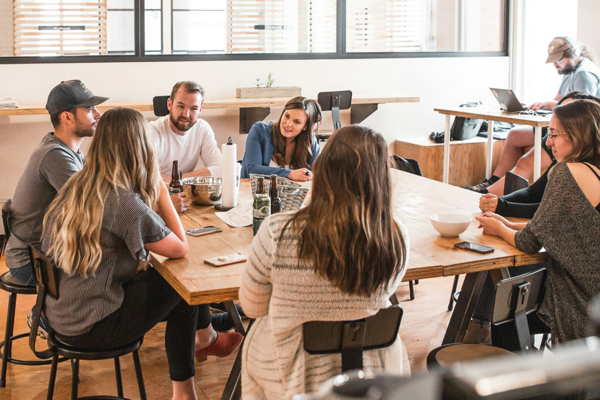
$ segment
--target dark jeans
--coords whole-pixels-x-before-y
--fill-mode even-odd
[[[9,268],[9,271],[14,278],[21,283],[25,285],[29,285],[33,286],[36,282],[35,277],[31,263],[30,263],[18,268]]]
[[[158,323],[163,321],[167,321],[165,340],[165,345],[169,366],[170,378],[174,381],[184,381],[195,375],[194,358],[195,332],[199,329],[206,329],[210,324],[210,316],[208,305],[194,306],[188,305],[179,295],[160,275],[155,269],[150,268],[146,271],[139,273],[131,280],[123,285],[125,293],[123,303],[119,309],[94,325],[90,331],[78,336],[70,337],[56,334],[61,340],[76,347],[98,350],[111,349],[128,344],[142,337]]]

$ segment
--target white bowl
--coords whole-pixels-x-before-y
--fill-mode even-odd
[[[470,224],[472,219],[470,216],[459,214],[435,214],[430,216],[431,223],[435,229],[437,231],[444,237],[456,237],[467,230]]]

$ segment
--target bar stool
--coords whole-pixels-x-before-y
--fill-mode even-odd
[[[18,339],[31,336],[29,332],[13,336],[14,330],[14,324],[17,296],[18,294],[29,295],[36,295],[36,286],[25,285],[16,280],[8,271],[0,276],[0,289],[9,293],[7,309],[7,316],[4,339],[0,344],[0,356],[2,359],[2,363],[0,375],[0,387],[6,387],[6,375],[8,362],[21,365],[47,365],[52,362],[49,360],[35,360],[29,361],[16,359],[12,358],[12,342]],[[10,199],[2,206],[2,218],[4,227],[5,237],[4,243],[0,249],[0,256],[4,251],[5,247],[11,234],[8,216],[11,203]]]
[[[524,352],[530,352],[534,350],[527,321],[527,315],[537,310],[541,304],[543,297],[546,275],[546,269],[541,269],[534,272],[501,280],[495,285],[494,296],[494,309],[492,319],[492,325],[498,325],[509,323],[514,323],[520,350]],[[482,359],[495,356],[515,356],[513,352],[497,347],[484,344],[450,343],[437,348],[429,353],[427,359],[427,367],[429,371],[438,368],[447,368],[451,363],[469,361]]]

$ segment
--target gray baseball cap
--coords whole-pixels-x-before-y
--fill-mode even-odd
[[[50,115],[56,114],[70,109],[74,107],[91,107],[104,102],[109,99],[105,97],[95,96],[85,84],[79,80],[70,80],[68,81],[64,81],[53,88],[48,97],[46,108]]]

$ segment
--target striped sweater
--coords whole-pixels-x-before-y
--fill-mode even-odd
[[[240,301],[247,314],[257,318],[247,335],[242,354],[242,390],[244,399],[289,399],[295,394],[315,392],[326,380],[341,373],[341,355],[310,355],[303,350],[302,323],[309,321],[339,321],[360,319],[376,314],[378,310],[390,306],[389,298],[395,290],[405,271],[385,288],[369,298],[344,294],[325,279],[315,273],[311,265],[297,260],[297,235],[287,230],[283,238],[279,240],[281,230],[292,214],[283,214],[268,217],[263,223],[253,242],[251,254],[247,262],[240,291]],[[399,337],[396,342],[388,348],[364,352],[364,370],[410,374],[410,369],[406,352]],[[399,222],[408,251],[410,245],[403,223]]]

